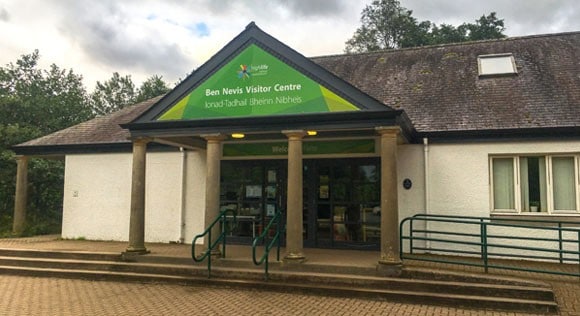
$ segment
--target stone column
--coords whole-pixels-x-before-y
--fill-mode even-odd
[[[286,248],[287,252],[284,259],[291,262],[302,262],[306,259],[303,250],[303,171],[302,148],[302,138],[306,135],[305,131],[300,130],[282,131],[288,138],[288,166],[287,189],[287,206],[286,213],[287,217],[286,224]]]
[[[146,138],[138,138],[133,141],[132,183],[131,194],[130,219],[129,236],[129,245],[125,252],[131,253],[144,254],[149,252],[144,246],[145,232],[145,198],[146,158],[147,144],[150,140]]]
[[[380,134],[381,140],[381,148],[380,150],[381,160],[381,253],[379,263],[379,270],[385,274],[390,275],[399,275],[401,271],[401,262],[399,254],[399,221],[398,217],[397,166],[397,138],[400,131],[400,127],[381,127],[376,130]]]
[[[218,217],[220,206],[220,176],[221,146],[221,142],[226,138],[225,135],[219,134],[210,134],[208,135],[200,135],[207,140],[206,155],[206,182],[205,205],[205,213],[204,230]],[[215,242],[216,238],[221,232],[220,225],[215,225],[211,232],[212,236],[212,242]],[[204,248],[208,250],[209,244],[209,238],[204,238]],[[216,256],[221,254],[219,248],[215,248],[211,254]]]
[[[28,162],[28,156],[16,156],[17,164],[17,173],[16,178],[15,199],[14,209],[13,228],[13,234],[17,236],[21,235],[25,227],[26,219],[27,196],[28,180],[27,182]]]

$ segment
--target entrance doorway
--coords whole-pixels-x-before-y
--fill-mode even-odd
[[[229,209],[237,211],[238,226],[230,232],[229,240],[238,243],[251,243],[253,239],[261,234],[262,230],[268,223],[277,211],[284,210],[286,206],[285,191],[287,179],[286,174],[286,160],[262,160],[258,161],[221,161],[220,210]]]
[[[378,158],[361,158],[359,159],[327,159],[305,160],[304,186],[305,216],[308,220],[308,235],[313,238],[305,238],[305,246],[325,248],[345,248],[378,249],[380,244],[380,162]]]
[[[304,247],[366,249],[378,249],[380,244],[380,162],[378,158],[350,158],[346,159],[304,159],[303,164],[303,237]],[[275,160],[233,161],[221,161],[221,209],[232,209],[238,212],[239,225],[229,237],[230,241],[238,243],[251,243],[254,237],[259,235],[277,210],[286,211],[287,160]]]

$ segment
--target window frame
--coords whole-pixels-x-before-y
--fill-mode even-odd
[[[556,154],[552,155],[549,155],[549,159],[547,159],[547,168],[548,176],[547,174],[548,186],[548,212],[555,214],[563,214],[567,215],[579,213],[580,196],[579,167],[578,163],[579,155],[569,154]],[[576,210],[555,210],[554,194],[553,190],[554,186],[553,169],[553,158],[573,158],[574,178]]]
[[[477,56],[478,68],[478,74],[480,78],[499,76],[510,76],[518,74],[517,67],[516,62],[515,64],[515,59],[512,53],[503,53],[501,54],[491,54],[481,55]],[[484,73],[484,68],[485,68],[482,64],[482,60],[491,60],[495,59],[498,60],[504,58],[508,59],[511,65],[512,69],[511,71],[495,72],[488,72]]]
[[[571,216],[580,216],[580,154],[574,153],[563,153],[547,154],[531,154],[489,155],[489,192],[490,214],[515,214],[527,216],[553,216],[558,215]],[[546,186],[547,190],[546,194],[547,206],[545,212],[531,212],[523,210],[522,201],[522,186],[520,182],[520,157],[544,157],[546,170]],[[554,210],[554,186],[552,165],[552,159],[557,157],[573,158],[574,162],[573,166],[574,170],[574,185],[576,204],[576,210]],[[515,209],[496,209],[494,195],[494,174],[493,165],[494,159],[504,159],[511,158],[513,166],[514,200],[514,205]]]

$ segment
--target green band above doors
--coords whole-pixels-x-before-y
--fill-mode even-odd
[[[303,142],[303,155],[319,155],[342,154],[375,154],[375,139],[357,139],[355,140],[343,140],[321,141],[307,141]],[[259,156],[286,156],[288,149],[288,142],[266,142],[264,143],[227,143],[223,145],[223,157],[236,157]]]

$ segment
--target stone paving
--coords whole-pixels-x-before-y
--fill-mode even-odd
[[[234,289],[230,288],[202,287],[159,284],[149,284],[78,280],[0,275],[0,315],[165,315],[344,315],[499,315],[531,315],[504,312],[475,310],[371,300],[327,297],[322,296]]]
[[[282,293],[230,288],[185,286],[162,284],[149,284],[44,278],[0,275],[0,315],[525,315],[516,313],[468,309],[349,298],[340,298],[292,293]],[[0,239],[0,248],[16,248],[110,252],[122,252],[128,244],[121,242],[100,242],[76,240],[61,240],[54,236],[43,236],[34,238]],[[497,270],[493,270],[494,274],[514,275],[541,280],[550,284],[554,288],[560,309],[560,316],[580,316],[580,278]],[[311,262],[323,263],[327,262],[363,265],[376,263],[377,253],[361,251],[332,251],[316,249],[307,249]],[[189,256],[190,246],[174,244],[147,244],[153,255],[184,257]],[[248,247],[228,247],[228,254],[234,256],[246,255]],[[444,269],[480,273],[482,269],[447,265]],[[439,264],[412,261],[406,264],[431,268],[441,268]]]

